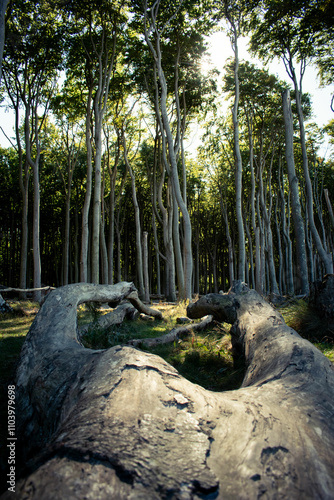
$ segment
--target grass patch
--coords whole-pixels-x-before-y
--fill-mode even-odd
[[[187,339],[169,344],[155,347],[150,349],[149,351],[162,357],[179,371],[179,373],[192,382],[202,386],[208,390],[217,391],[222,391],[235,389],[239,388],[242,382],[244,374],[244,367],[242,361],[234,362],[232,355],[232,350],[231,337],[228,332],[229,330],[229,325],[223,324],[217,324],[209,330],[197,333]]]
[[[16,369],[21,349],[28,331],[38,309],[37,304],[26,301],[18,303],[13,302],[9,304],[13,308],[14,312],[0,315],[0,409],[0,471],[4,470],[7,461],[6,450],[7,428],[7,398],[8,386],[14,383]]]
[[[316,310],[310,306],[306,300],[300,299],[298,300],[291,300],[290,302],[279,309],[284,318],[286,324],[298,332],[303,337],[315,344],[334,344],[334,320],[319,317]]]
[[[224,324],[220,325],[216,324],[212,329],[190,335],[188,339],[154,347],[148,348],[142,345],[143,350],[159,355],[178,370],[185,378],[210,390],[217,391],[236,389],[241,385],[244,374],[243,364],[235,365],[232,355],[231,337],[228,333],[229,325]],[[125,321],[120,325],[112,326],[107,330],[91,329],[82,339],[84,346],[95,349],[102,349],[121,344],[125,344],[131,339],[141,339],[158,337],[171,331],[177,324],[177,318],[186,316],[186,303],[180,303],[176,305],[159,304],[154,304],[154,308],[161,310],[164,316],[164,321],[144,321],[140,319],[133,321]]]

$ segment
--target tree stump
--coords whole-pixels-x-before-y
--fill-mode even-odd
[[[35,500],[70,499],[197,499],[334,499],[334,371],[332,363],[312,345],[285,324],[280,314],[255,292],[237,282],[222,301],[217,317],[233,322],[233,341],[244,353],[247,369],[242,388],[217,394],[183,379],[174,368],[157,356],[142,352],[130,346],[119,346],[100,351],[87,350],[78,342],[76,330],[76,306],[88,300],[110,301],[125,297],[135,289],[131,283],[120,283],[114,286],[70,285],[52,292],[37,315],[24,344],[17,375],[17,435],[20,439],[20,452],[26,465],[16,486],[16,494],[6,492],[2,499],[27,498]],[[189,317],[203,312],[214,315],[212,300],[219,299],[210,295],[189,306]]]

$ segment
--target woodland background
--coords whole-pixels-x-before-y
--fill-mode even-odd
[[[40,288],[42,284],[55,287],[76,282],[113,283],[124,280],[134,281],[143,299],[152,294],[165,295],[170,300],[190,298],[192,294],[226,290],[234,278],[242,279],[263,294],[308,294],[310,283],[333,270],[334,218],[331,203],[334,191],[333,152],[323,157],[319,152],[325,134],[334,142],[334,120],[321,130],[312,120],[312,109],[331,104],[314,102],[301,90],[306,65],[316,65],[323,85],[333,84],[334,5],[328,1],[192,1],[158,1],[15,0],[7,4],[1,87],[2,102],[16,114],[15,142],[0,151],[0,282],[3,286]],[[202,68],[207,36],[219,28],[228,32],[234,55],[220,74]],[[250,50],[264,61],[276,57],[283,59],[291,85],[248,61],[239,61],[238,44],[244,35],[250,38]],[[203,131],[196,157],[187,155],[184,145],[194,124]]]

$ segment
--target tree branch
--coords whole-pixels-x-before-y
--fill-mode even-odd
[[[186,337],[192,334],[193,331],[201,331],[210,326],[213,322],[213,316],[209,315],[199,323],[192,323],[185,326],[177,327],[173,328],[170,332],[159,337],[154,338],[134,339],[130,340],[127,344],[135,347],[142,345],[149,347],[171,343],[178,339],[182,337]]]

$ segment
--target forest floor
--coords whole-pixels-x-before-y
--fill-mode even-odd
[[[188,338],[152,348],[146,350],[162,357],[176,368],[184,377],[210,390],[217,391],[231,390],[240,387],[243,379],[244,369],[242,361],[233,362],[231,339],[229,332],[230,325],[214,323],[209,329],[190,334]],[[39,308],[38,304],[30,302],[7,301],[15,311],[12,313],[0,314],[0,474],[2,475],[6,463],[7,413],[7,397],[8,385],[14,384],[15,373],[24,339]],[[84,346],[95,349],[107,348],[120,344],[125,344],[130,340],[161,336],[177,326],[177,318],[186,316],[186,303],[174,304],[161,302],[152,304],[152,307],[163,311],[164,321],[137,319],[133,321],[126,320],[120,325],[111,327],[106,331],[92,328],[82,339]],[[314,311],[310,309],[306,301],[290,299],[279,309],[287,324],[296,330],[300,335],[309,340],[318,348],[334,363],[334,324],[319,319]],[[92,322],[108,310],[96,307],[82,305],[78,310],[78,326]]]

